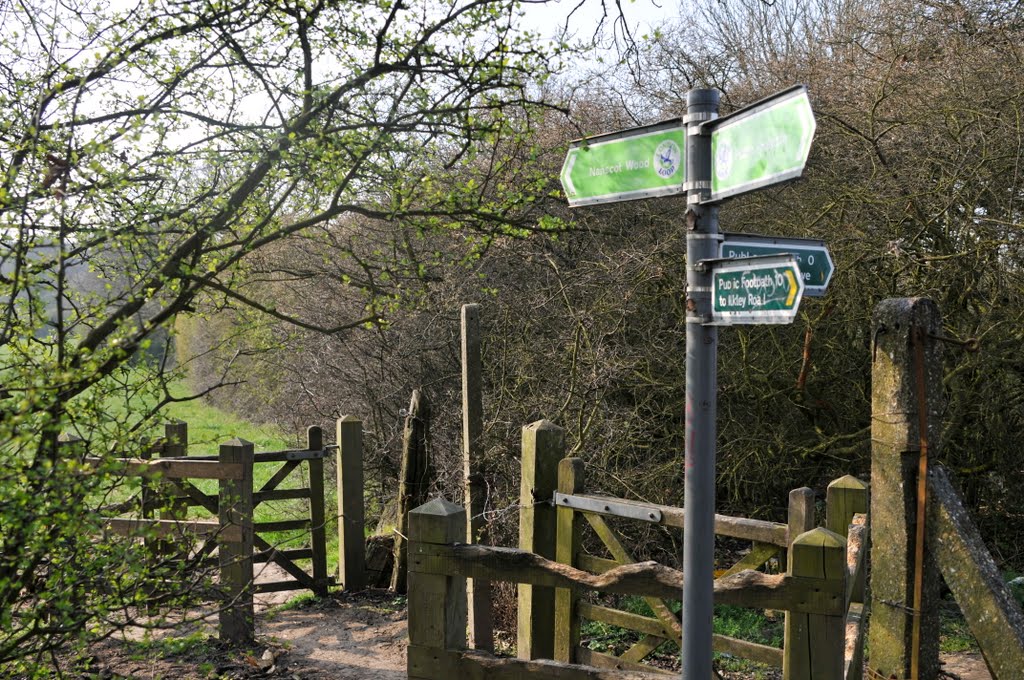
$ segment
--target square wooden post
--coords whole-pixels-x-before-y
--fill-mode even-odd
[[[254,448],[252,443],[241,439],[235,439],[220,445],[219,463],[240,465],[242,472],[240,478],[219,480],[219,519],[222,531],[232,525],[241,528],[241,540],[237,542],[221,541],[218,547],[220,570],[220,583],[225,599],[219,614],[219,635],[221,640],[236,644],[252,644],[254,637],[253,581],[253,546],[254,538],[253,515],[253,472]]]
[[[844,680],[845,616],[812,614],[800,612],[787,612],[784,635],[783,676],[786,680]],[[791,545],[787,572],[790,576],[836,582],[829,587],[844,593],[847,575],[846,556],[846,543],[845,538],[823,528],[816,528],[797,537]]]
[[[445,546],[465,541],[466,513],[462,508],[442,499],[435,499],[409,512],[408,632],[409,640],[407,663],[407,674],[410,680],[455,680],[460,676],[452,671],[443,650],[461,650],[466,648],[467,636],[467,603],[465,578],[438,573],[439,560],[431,555],[433,546]]]
[[[363,459],[363,435],[362,422],[354,416],[347,415],[337,420],[337,441],[338,447],[337,470],[338,503],[339,565],[340,580],[346,591],[360,591],[366,588],[365,561],[365,540],[364,531],[365,523]]]
[[[309,500],[311,529],[312,572],[315,587],[314,594],[318,597],[326,597],[328,593],[329,579],[327,571],[325,491],[324,482],[324,465],[323,458],[310,458],[308,462],[309,466],[309,482],[310,496]],[[323,452],[323,430],[317,426],[312,426],[307,429],[307,450]]]
[[[564,455],[565,445],[564,430],[550,421],[542,420],[522,428],[522,443],[519,548],[555,560],[557,526],[555,509],[552,500],[557,484],[559,462]],[[519,584],[518,590],[517,654],[520,659],[552,659],[554,655],[555,592],[553,588]]]

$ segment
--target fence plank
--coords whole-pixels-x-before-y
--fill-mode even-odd
[[[418,646],[410,644],[408,648],[408,671],[410,680],[521,680],[526,677],[532,680],[665,680],[666,672],[603,669],[544,660],[527,661],[519,659],[498,657],[475,650],[450,651]]]
[[[724,536],[787,547],[787,525],[768,521],[715,514],[714,529],[716,535]],[[654,504],[627,499],[574,493],[574,497],[592,502],[586,510],[600,515],[611,516],[619,516],[612,504],[607,511],[601,511],[600,506],[609,500],[620,506],[634,506],[639,511],[636,515],[643,515],[656,510],[655,518],[660,514],[660,520],[645,519],[638,517],[633,518],[669,527],[684,528],[685,512],[684,508]],[[571,505],[572,497],[562,499],[559,504],[567,502]]]
[[[87,465],[102,466],[115,472],[127,476],[137,476],[149,478],[160,477],[171,479],[192,478],[226,480],[240,480],[244,472],[240,465],[215,461],[168,459],[147,460],[142,458],[125,458],[109,459],[87,456],[82,461]]]
[[[365,564],[364,509],[364,487],[362,441],[363,435],[362,422],[356,417],[348,415],[337,420],[338,457],[337,461],[339,557],[340,580],[346,591],[358,591],[366,588]]]
[[[254,639],[253,582],[253,505],[252,501],[253,485],[253,443],[238,439],[234,439],[220,446],[220,465],[237,465],[243,470],[240,479],[221,479],[219,499],[219,517],[222,527],[239,526],[242,533],[240,542],[221,541],[218,550],[220,566],[220,584],[225,596],[225,602],[221,607],[219,615],[219,634],[222,641],[238,644],[251,644]]]
[[[573,661],[572,652],[579,644],[579,617],[576,611],[578,597],[572,589],[560,588],[555,591],[554,637],[554,659],[568,663]],[[573,566],[574,558],[581,546],[582,520],[572,508],[560,506],[556,509],[557,539],[555,559],[560,563]],[[585,465],[580,458],[567,458],[559,461],[558,474],[558,489],[559,493],[574,494],[581,493],[585,486]]]
[[[309,478],[309,486],[310,534],[310,545],[312,552],[312,579],[315,585],[313,592],[318,597],[327,597],[330,581],[327,569],[326,510],[325,506],[324,463],[322,458],[310,458],[308,462]],[[311,451],[323,450],[323,430],[317,426],[310,426],[307,430],[307,449]]]
[[[934,466],[929,472],[930,495],[929,518],[929,547],[936,556],[941,571],[983,652],[988,666],[998,678],[1019,677],[1024,670],[1024,616],[978,533],[959,494],[952,485],[944,469]]]
[[[102,520],[106,529],[119,535],[129,536],[152,532],[158,537],[186,536],[191,535],[203,538],[218,537],[221,541],[238,542],[242,537],[242,529],[238,526],[232,526],[222,527],[219,522],[212,521],[190,520],[181,521],[171,520],[114,518]]]
[[[410,569],[433,574],[448,574],[553,588],[576,588],[616,594],[646,596],[664,599],[679,599],[684,578],[681,572],[655,562],[644,562],[618,566],[600,575],[595,575],[518,549],[475,545],[423,545],[410,558]],[[782,575],[769,575],[749,570],[714,582],[714,596],[716,604],[738,605],[750,608],[779,609],[839,615],[844,613],[845,590],[842,582]]]

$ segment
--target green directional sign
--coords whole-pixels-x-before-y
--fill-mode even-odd
[[[808,296],[823,296],[834,271],[834,265],[828,249],[822,240],[762,236],[750,234],[725,234],[725,240],[720,244],[719,253],[720,258],[746,258],[758,256],[780,254],[791,254],[796,258],[805,287],[804,294]]]
[[[648,198],[682,193],[685,173],[684,153],[686,136],[683,122],[679,118],[653,125],[574,141],[569,150],[560,176],[570,207]]]
[[[712,268],[712,323],[718,325],[749,324],[776,324],[789,323],[795,318],[804,290],[803,280],[795,258],[791,255],[773,255],[769,256],[715,261]]]
[[[711,200],[716,201],[798,177],[802,174],[814,134],[816,125],[806,88],[799,86],[782,92],[735,113],[711,123],[712,167]]]

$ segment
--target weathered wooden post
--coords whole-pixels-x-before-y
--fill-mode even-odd
[[[934,458],[938,451],[942,402],[942,370],[939,350],[933,338],[941,335],[941,318],[936,304],[926,298],[884,300],[875,309],[873,320],[872,375],[872,462],[870,511],[871,517],[871,613],[868,666],[880,677],[910,678],[914,644],[915,537],[917,526],[918,467],[922,441],[930,442],[929,455]],[[939,573],[934,559],[926,551],[921,568],[921,598],[918,647],[919,679],[937,678],[939,629],[938,602]],[[927,424],[922,433],[918,416],[923,416]]]
[[[409,513],[410,563],[408,578],[408,627],[407,674],[410,680],[455,680],[459,677],[449,665],[444,650],[464,650],[466,646],[467,612],[465,578],[437,573],[438,558],[435,552],[438,546],[447,546],[465,539],[466,521],[465,512],[462,508],[442,499],[435,499]]]
[[[346,415],[337,420],[337,438],[338,452],[337,463],[339,562],[340,580],[346,591],[358,591],[366,588],[365,564],[364,511],[364,486],[362,440],[362,422],[354,416]]]
[[[486,524],[483,517],[487,490],[486,486],[483,444],[482,365],[481,351],[480,304],[466,304],[461,309],[461,345],[463,424],[462,446],[464,467],[465,503],[468,509],[466,542],[472,544],[485,541]],[[493,618],[491,610],[491,586],[489,582],[478,579],[467,579],[467,595],[469,602],[469,634],[470,644],[473,648],[493,652]]]
[[[572,664],[575,649],[580,641],[579,619],[577,615],[577,594],[573,589],[557,588],[555,594],[554,639],[554,660]],[[556,560],[561,563],[573,566],[581,543],[582,517],[570,507],[559,506],[556,510],[557,534]],[[560,461],[558,467],[558,492],[566,494],[580,494],[584,492],[585,478],[585,465],[581,458],[565,458]]]
[[[405,537],[409,535],[408,512],[426,502],[429,482],[427,441],[429,422],[429,404],[418,390],[414,390],[411,399],[404,426],[402,455],[399,481],[397,527],[394,538],[394,562],[390,586],[395,593],[405,593],[407,584],[408,546]]]
[[[329,588],[329,577],[327,571],[325,493],[324,480],[324,462],[322,457],[308,459],[309,469],[310,508],[312,565],[312,573],[314,585],[314,594],[318,597],[327,597]],[[310,426],[307,430],[306,450],[313,452],[323,452],[323,430],[317,426]]]
[[[868,512],[869,495],[867,483],[851,475],[847,475],[833,481],[828,485],[826,495],[826,528],[844,537],[848,537],[849,528],[855,514]],[[864,592],[864,585],[866,570],[860,573],[857,583],[853,586],[852,601],[859,603],[863,602]]]
[[[187,456],[188,446],[188,426],[186,422],[179,420],[172,420],[164,424],[164,437],[158,450],[160,458],[173,458]],[[188,504],[181,499],[177,486],[172,482],[160,482],[158,486],[158,503],[160,507],[160,515],[161,519],[178,521],[186,518],[188,510]],[[177,549],[182,553],[186,552],[181,544],[172,540],[164,539],[157,542],[156,552],[161,555],[173,555]]]
[[[783,676],[786,680],[844,680],[845,616],[787,612],[784,635]],[[790,576],[834,581],[829,590],[844,593],[847,575],[845,538],[824,528],[816,528],[800,535],[791,544],[787,572]]]
[[[1024,673],[1024,614],[983,542],[960,495],[953,486],[944,468],[934,465],[929,471],[929,545],[950,588],[983,652],[986,663],[994,678],[1020,678]]]
[[[219,635],[221,640],[237,644],[250,644],[254,639],[253,578],[253,472],[254,448],[252,443],[241,439],[233,439],[219,446],[219,463],[240,467],[241,473],[238,478],[222,479],[219,484],[219,518],[221,533],[230,526],[237,526],[240,530],[240,541],[220,541],[218,548],[220,571],[220,583],[225,599],[219,614]]]
[[[786,568],[788,564],[788,556],[789,548],[798,536],[815,528],[815,498],[813,490],[807,487],[800,488],[791,490],[788,501],[788,508],[787,523],[788,527],[787,540],[787,551],[782,554],[782,569]]]
[[[828,486],[826,494],[826,528],[842,536],[847,536],[850,524],[855,514],[868,512],[868,485],[850,474],[832,481]]]
[[[555,509],[552,501],[557,485],[559,462],[565,454],[564,429],[546,420],[542,420],[522,428],[522,443],[519,548],[555,560],[557,526]],[[554,639],[555,597],[554,588],[520,584],[518,590],[517,654],[520,659],[552,659],[554,654]]]

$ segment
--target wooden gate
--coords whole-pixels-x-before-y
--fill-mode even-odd
[[[256,509],[262,504],[304,500],[308,503],[298,511],[306,515],[300,518],[268,522],[254,521],[253,551],[252,561],[257,564],[272,562],[281,567],[291,578],[272,582],[260,582],[255,585],[255,593],[307,589],[324,597],[333,581],[327,573],[325,492],[324,481],[324,458],[331,454],[329,448],[324,446],[322,428],[310,427],[307,431],[307,444],[305,449],[254,453],[253,460],[254,466],[278,465],[259,488],[251,488],[251,507],[239,509],[253,518],[257,517]],[[144,486],[141,498],[142,518],[152,518],[159,512],[161,519],[167,521],[185,520],[189,507],[200,507],[217,518],[219,501],[217,494],[208,493],[184,477],[168,475]],[[165,425],[165,436],[153,446],[150,455],[156,454],[161,459],[152,463],[182,466],[193,462],[202,463],[219,460],[215,455],[188,456],[188,424],[179,421]],[[299,548],[282,548],[277,536],[286,532],[304,532],[309,538],[289,537],[288,542],[303,540],[306,545]],[[294,477],[303,471],[304,463],[307,483],[294,483]],[[211,542],[202,548],[209,553],[215,549],[216,544]],[[310,566],[306,569],[297,562],[308,559]],[[286,480],[292,481],[291,488],[282,488]],[[166,550],[158,544],[156,550]]]
[[[751,542],[751,548],[739,561],[716,573],[723,590],[716,586],[716,603],[722,603],[727,584],[739,577],[764,577],[754,572],[775,557],[791,590],[767,606],[786,612],[785,646],[780,648],[715,634],[714,650],[783,669],[786,678],[859,678],[866,524],[867,490],[864,483],[849,475],[830,484],[827,499],[826,528],[815,528],[814,492],[806,488],[792,491],[789,500],[788,524],[716,515],[715,534]],[[621,537],[608,522],[610,517],[682,529],[684,509],[586,493],[583,461],[576,459],[559,459],[564,449],[561,428],[545,421],[524,428],[522,514],[520,528],[520,548],[585,572],[600,575],[636,563]],[[643,598],[654,616],[616,609],[607,602],[581,598],[579,589],[558,588],[550,596],[536,587],[520,590],[518,648],[521,658],[550,658],[565,663],[580,663],[599,668],[664,673],[644,662],[657,650],[667,648],[677,655],[683,635],[675,601],[649,596]],[[580,630],[590,620],[637,633],[637,642],[616,656],[582,646]],[[588,526],[596,533],[603,556],[584,551],[583,530]],[[754,609],[765,607],[763,594],[732,598],[733,604]],[[821,580],[811,592],[799,588],[810,577]],[[540,502],[551,497],[550,506]]]

